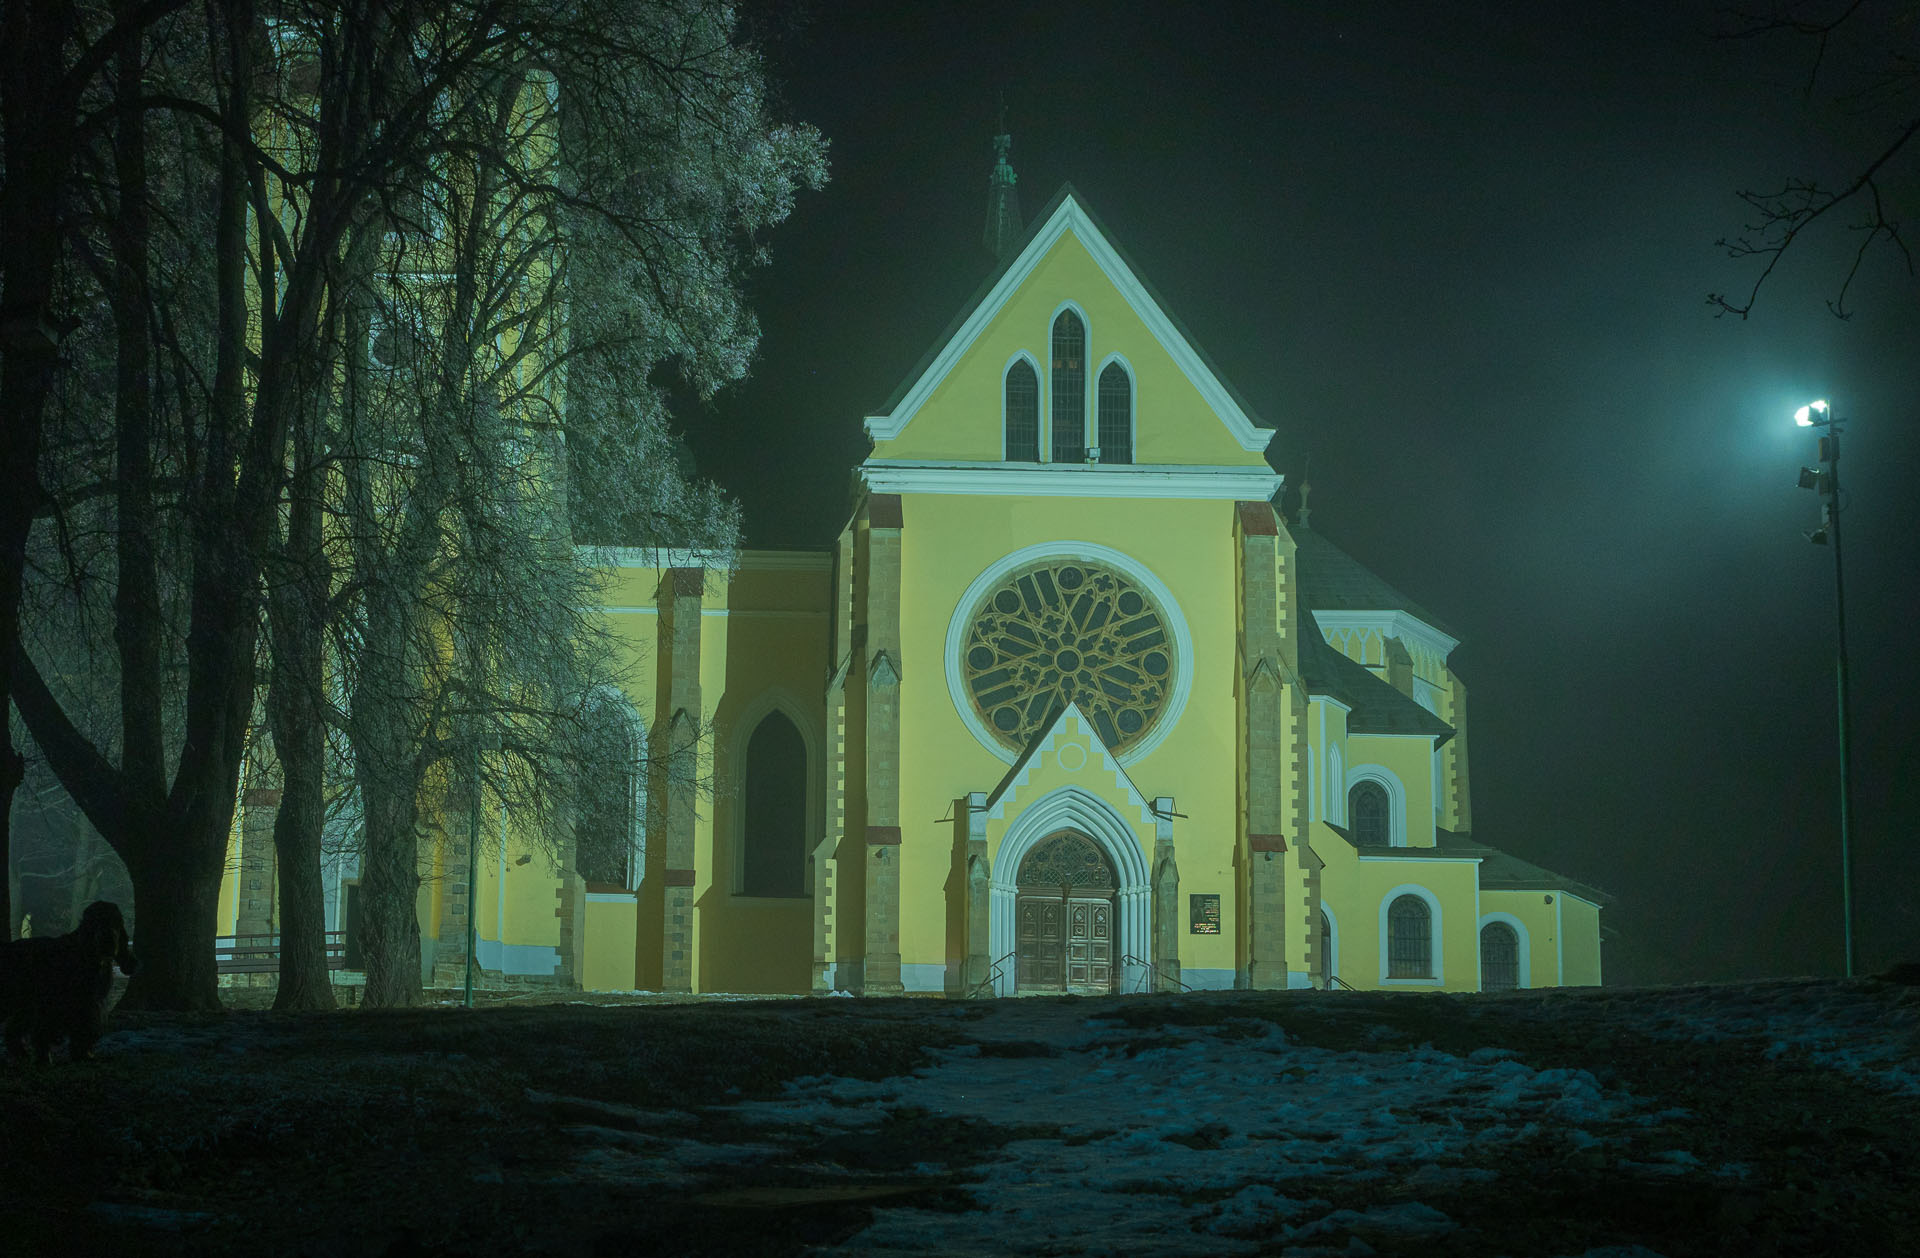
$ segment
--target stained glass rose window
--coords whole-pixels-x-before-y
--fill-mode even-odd
[[[1161,612],[1138,586],[1118,573],[1095,563],[1062,557],[1029,567],[994,586],[975,609],[962,649],[961,663],[968,693],[985,727],[1007,747],[1021,752],[1069,702],[1076,703],[1109,748],[1118,751],[1141,739],[1162,715],[1172,686],[1176,655]]]

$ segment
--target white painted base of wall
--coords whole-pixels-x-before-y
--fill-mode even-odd
[[[908,992],[945,992],[947,969],[945,964],[903,963],[901,967],[901,979],[904,990]]]
[[[1288,990],[1310,990],[1315,987],[1311,973],[1307,971],[1289,971],[1288,980]]]
[[[504,975],[550,976],[559,971],[561,960],[558,950],[552,946],[532,945],[508,945],[497,941],[481,939],[478,943],[475,954],[481,968],[496,971]]]
[[[1181,978],[1190,987],[1196,990],[1232,990],[1236,985],[1236,971],[1229,968],[1213,969],[1182,966]]]

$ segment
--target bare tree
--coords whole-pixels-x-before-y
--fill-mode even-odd
[[[1915,274],[1913,254],[1902,234],[1902,218],[1920,192],[1920,26],[1908,4],[1874,4],[1868,0],[1821,0],[1786,4],[1767,11],[1736,11],[1729,38],[1797,38],[1807,45],[1808,70],[1803,93],[1808,106],[1832,113],[1861,137],[1861,161],[1836,177],[1792,176],[1772,190],[1738,192],[1752,217],[1737,235],[1716,242],[1733,259],[1755,261],[1760,269],[1744,295],[1709,294],[1717,314],[1749,315],[1763,286],[1790,251],[1803,251],[1814,237],[1834,233],[1853,237],[1844,269],[1828,308],[1837,318],[1851,317],[1846,300],[1865,263],[1876,248],[1897,255],[1910,277]]]

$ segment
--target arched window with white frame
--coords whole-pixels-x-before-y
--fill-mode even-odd
[[[1427,900],[1412,894],[1401,894],[1390,903],[1387,916],[1387,962],[1386,977],[1390,979],[1430,979],[1434,977],[1433,960],[1433,918]]]
[[[1384,786],[1372,779],[1362,779],[1354,784],[1348,792],[1347,809],[1350,832],[1355,843],[1365,846],[1389,846],[1392,838],[1391,811],[1391,800]]]
[[[1005,373],[1003,393],[1004,460],[1020,462],[1038,462],[1040,457],[1039,387],[1037,374],[1031,360],[1023,355],[1012,362]]]
[[[1481,985],[1484,992],[1515,990],[1520,986],[1520,951],[1518,934],[1512,926],[1502,921],[1490,921],[1483,926],[1480,933]]]
[[[1097,420],[1096,433],[1101,463],[1130,464],[1133,460],[1133,383],[1125,367],[1116,359],[1108,362],[1099,375],[1097,394]]]
[[[1073,309],[1065,309],[1055,317],[1050,338],[1051,362],[1050,422],[1051,426],[1051,456],[1054,463],[1082,463],[1086,456],[1086,417],[1087,337],[1085,323]]]

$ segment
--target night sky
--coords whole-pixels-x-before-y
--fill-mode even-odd
[[[1004,91],[1024,212],[1033,217],[1068,180],[1276,436],[1268,458],[1294,482],[1311,457],[1312,525],[1441,618],[1463,640],[1452,661],[1469,686],[1475,837],[1605,889],[1609,983],[1838,973],[1841,959],[1832,550],[1805,542],[1819,503],[1794,483],[1814,444],[1790,413],[1820,395],[1850,420],[1842,472],[1854,715],[1856,926],[1863,972],[1920,956],[1920,793],[1913,776],[1920,667],[1907,632],[1920,538],[1920,287],[1892,252],[1871,258],[1843,323],[1827,312],[1849,245],[1836,237],[1782,263],[1751,319],[1713,318],[1708,292],[1744,293],[1755,271],[1714,248],[1746,220],[1735,190],[1853,174],[1878,136],[1870,118],[1825,114],[1802,97],[1813,49],[1795,38],[1720,41],[1714,5],[1596,6],[927,6],[833,4],[779,30],[768,54],[787,111],[830,137],[832,182],[770,238],[774,262],[752,285],[765,336],[752,379],[683,416],[697,462],[745,503],[750,545],[827,547],[847,516],[849,471],[867,452],[861,426],[939,334],[990,269],[980,244],[997,92]]]

